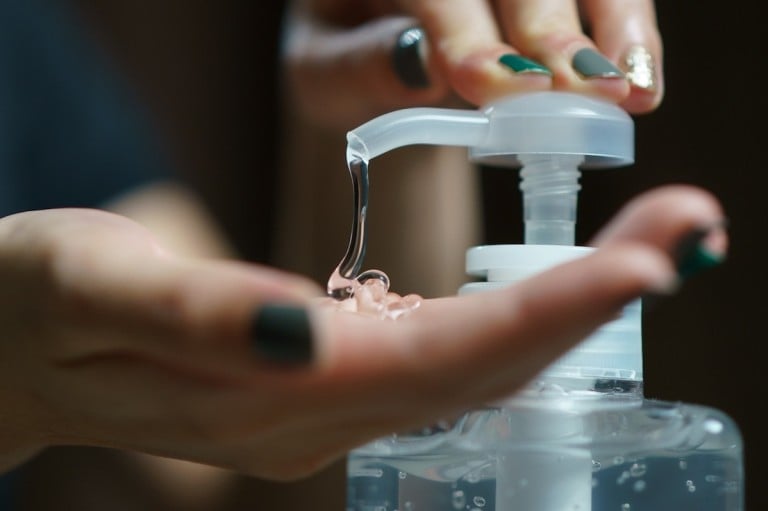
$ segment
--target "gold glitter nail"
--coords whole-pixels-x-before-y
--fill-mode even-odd
[[[645,47],[638,45],[634,45],[627,51],[623,60],[622,64],[626,77],[633,86],[650,91],[656,91],[657,83],[655,65],[653,57]]]

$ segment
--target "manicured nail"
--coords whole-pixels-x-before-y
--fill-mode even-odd
[[[621,66],[625,73],[626,77],[632,86],[649,91],[655,91],[657,88],[657,80],[655,64],[653,57],[649,51],[644,47],[640,45],[633,45],[626,52],[621,62]]]
[[[313,355],[313,347],[309,317],[306,309],[294,305],[278,304],[265,304],[256,313],[252,328],[252,345],[258,355],[270,361],[285,364],[301,364],[310,362]]]
[[[717,230],[723,229],[723,226],[719,225],[714,227],[695,229],[684,236],[679,242],[673,254],[678,274],[681,279],[686,279],[692,276],[719,265],[724,261],[725,256],[720,247],[715,248],[708,240],[718,235]]]
[[[395,73],[403,84],[408,88],[417,89],[429,88],[430,84],[429,78],[425,66],[425,35],[422,29],[417,27],[412,27],[401,32],[397,39],[391,55],[391,63]]]
[[[725,234],[726,222],[724,221],[710,227],[694,229],[682,237],[673,251],[673,256],[678,276],[677,282],[681,283],[694,275],[721,264],[725,258],[725,248],[727,241]],[[653,310],[666,301],[672,293],[652,291],[642,297],[643,308],[647,311]]]
[[[551,70],[539,63],[517,54],[506,54],[501,56],[498,60],[499,63],[515,72],[517,74],[525,74],[527,73],[552,75]]]
[[[572,68],[584,79],[609,78],[624,78],[624,74],[606,58],[591,48],[584,48],[576,52],[572,60]]]

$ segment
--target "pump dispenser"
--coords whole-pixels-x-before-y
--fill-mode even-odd
[[[617,106],[581,95],[562,92],[540,92],[503,99],[477,111],[430,108],[415,108],[396,111],[378,117],[347,133],[347,157],[349,161],[359,159],[367,163],[371,159],[398,147],[419,144],[467,146],[471,161],[497,166],[523,167],[521,172],[526,228],[526,243],[539,244],[573,245],[579,173],[579,168],[604,168],[630,165],[634,160],[634,126],[628,114]]]
[[[604,326],[544,370],[527,387],[503,400],[424,430],[380,439],[350,452],[348,464],[348,511],[641,511],[741,511],[743,507],[742,446],[738,428],[723,412],[700,406],[649,400],[643,396],[641,305],[639,301],[626,306],[620,317]],[[509,285],[590,252],[591,248],[574,246],[579,170],[625,166],[634,162],[634,127],[631,118],[621,108],[594,98],[563,92],[541,92],[505,98],[477,111],[419,108],[396,111],[371,120],[348,134],[348,160],[368,160],[403,145],[430,144],[468,146],[469,159],[481,163],[519,168],[524,202],[525,244],[472,247],[467,251],[467,274],[482,280],[462,285],[459,295]]]

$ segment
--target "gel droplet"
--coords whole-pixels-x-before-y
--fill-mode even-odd
[[[466,504],[466,498],[464,492],[461,490],[455,490],[452,495],[452,504],[454,509],[459,510],[463,509]]]
[[[630,471],[629,471],[633,478],[634,477],[639,477],[643,476],[646,472],[647,470],[646,465],[645,465],[641,463],[635,463],[630,467]]]

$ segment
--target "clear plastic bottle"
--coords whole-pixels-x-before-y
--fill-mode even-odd
[[[736,424],[722,412],[703,406],[646,399],[643,394],[640,318],[640,302],[627,306],[622,317],[606,325],[543,372],[523,390],[501,402],[469,412],[455,419],[418,431],[386,437],[352,451],[348,458],[347,511],[591,511],[741,511],[743,507],[742,441]],[[474,274],[483,272],[480,266],[493,264],[493,272],[485,272],[491,281],[466,285],[461,292],[477,292],[488,286],[503,285],[586,251],[580,247],[557,247],[534,245],[471,248],[467,265]],[[510,266],[500,266],[506,256]]]
[[[506,399],[417,431],[394,434],[355,449],[348,456],[347,511],[743,511],[743,444],[737,425],[723,412],[704,406],[647,399],[643,394],[641,302],[628,305],[619,318],[605,325],[543,371],[525,388]],[[468,145],[471,159],[523,167],[521,188],[525,198],[526,244],[473,247],[467,253],[467,273],[483,280],[464,285],[459,294],[505,286],[566,261],[586,254],[592,249],[572,246],[579,168],[610,167],[633,162],[633,122],[619,107],[569,93],[537,93],[501,101],[479,112],[421,109],[402,110],[374,119],[349,134],[349,152],[364,160],[405,144],[418,143]]]

